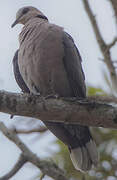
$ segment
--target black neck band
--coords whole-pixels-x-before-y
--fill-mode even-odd
[[[48,20],[48,18],[46,16],[42,15],[37,15],[36,17],[43,19]]]

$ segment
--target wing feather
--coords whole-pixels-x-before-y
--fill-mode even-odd
[[[17,83],[22,90],[22,92],[30,93],[30,91],[26,85],[19,71],[18,62],[18,51],[20,50],[17,50],[13,58],[13,68],[15,79]]]
[[[81,64],[82,59],[81,58],[80,54],[72,38],[68,33],[64,32],[63,39],[64,51],[64,55],[65,53],[63,60],[64,66],[66,70],[70,85],[70,88],[71,86],[73,92],[73,96],[78,97],[80,97],[85,98],[86,96],[86,92],[85,79],[83,71]]]

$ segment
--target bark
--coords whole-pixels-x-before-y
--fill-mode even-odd
[[[111,103],[115,102],[116,104],[117,100],[116,98],[108,97],[103,98],[105,97],[99,98],[101,97],[95,97],[94,99],[91,97],[84,100],[80,100],[73,98],[58,98],[60,99],[53,98],[47,99],[43,97],[39,96],[35,96],[26,94],[11,93],[3,91],[0,91],[0,112],[2,112],[10,114],[22,116],[33,117],[39,119],[43,121],[60,122],[72,124],[78,124],[91,126],[100,127],[113,128],[117,128],[117,107],[112,105]]]

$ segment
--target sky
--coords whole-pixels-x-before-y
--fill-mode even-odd
[[[58,25],[64,27],[65,31],[66,31],[73,37],[76,44],[80,52],[82,59],[82,64],[86,79],[86,83],[96,86],[100,86],[106,90],[107,87],[102,77],[102,70],[108,71],[102,61],[98,60],[103,57],[102,56],[98,46],[96,43],[95,36],[83,7],[82,0],[61,0],[57,1],[53,0],[32,0],[28,1],[24,0],[17,1],[15,0],[11,1],[5,0],[1,1],[0,8],[0,55],[0,90],[5,90],[15,92],[21,92],[17,85],[14,78],[12,66],[12,61],[15,51],[19,48],[18,35],[21,31],[22,25],[18,25],[12,29],[10,25],[14,22],[16,13],[18,9],[24,6],[33,6],[41,10],[48,18],[50,22]],[[92,0],[91,4],[101,29],[103,36],[104,40],[108,43],[112,41],[112,39],[116,34],[116,28],[114,24],[114,16],[110,5],[107,1],[103,0]],[[18,148],[5,137],[0,132],[0,176],[8,172],[15,162],[19,156],[20,152]],[[49,145],[50,141],[53,137],[53,135],[48,134],[46,139],[43,141],[49,143],[44,143],[40,139],[40,142],[33,145],[32,142],[31,148],[34,152],[42,156],[46,155],[47,149]],[[10,180],[30,180],[31,177],[37,173],[39,169],[31,168],[29,164],[23,168],[18,174]],[[2,121],[7,125],[13,124],[14,121],[10,120],[8,115],[1,114],[0,119]],[[116,48],[112,48],[112,55],[116,61],[117,50]],[[23,138],[27,145],[33,137]],[[41,143],[41,150],[39,148]]]

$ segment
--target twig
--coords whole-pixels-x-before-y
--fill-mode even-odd
[[[116,24],[117,22],[117,1],[115,0],[109,0],[111,4],[114,11],[115,18],[116,20]]]
[[[39,168],[42,172],[42,173],[47,175],[57,180],[67,180],[67,179],[64,174],[64,173],[57,165],[52,162],[47,161],[43,160],[40,160],[39,157],[37,157],[34,153],[30,151],[26,145],[22,142],[16,134],[15,131],[12,131],[7,128],[1,121],[0,124],[0,131],[2,131],[2,132],[9,140],[13,141],[22,152],[24,157],[25,157],[26,161],[29,161],[30,162]]]
[[[111,43],[107,45],[109,50],[111,48],[116,44],[117,40],[117,37],[115,37]]]
[[[113,63],[117,63],[117,60],[114,60]]]
[[[101,34],[96,20],[90,7],[88,0],[82,0],[83,4],[87,14],[88,14],[89,18],[93,28],[98,44],[101,51],[104,57],[104,61],[108,68],[110,76],[112,81],[113,88],[117,93],[117,76],[116,71],[111,58],[110,49],[112,46],[113,45],[116,43],[117,39],[116,37],[113,41],[113,42],[108,45],[109,44],[106,44]]]
[[[0,178],[0,180],[7,180],[14,176],[22,167],[27,161],[25,158],[26,157],[22,154],[21,154],[18,161],[17,162],[10,172],[4,176]]]

